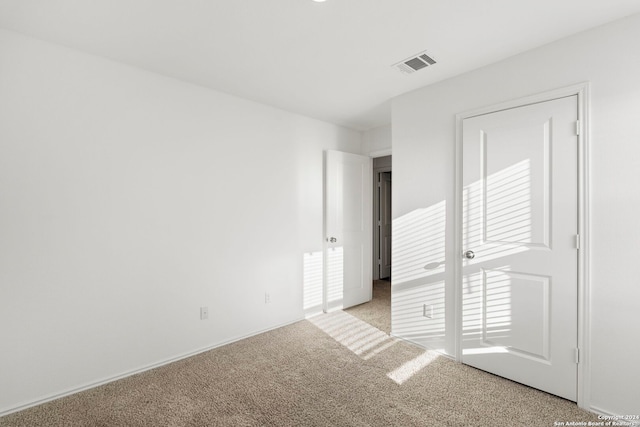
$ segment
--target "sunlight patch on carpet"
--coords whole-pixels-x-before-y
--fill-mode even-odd
[[[413,359],[407,362],[395,370],[387,374],[388,377],[398,384],[401,385],[440,356],[437,353],[432,351],[425,351],[424,353]]]
[[[343,311],[336,311],[331,313],[318,315],[307,320],[341,344],[363,359],[367,360],[379,353],[394,345],[397,341],[382,331],[359,319]]]

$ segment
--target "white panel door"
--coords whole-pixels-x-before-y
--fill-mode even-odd
[[[577,218],[578,160],[576,124],[577,120],[577,97],[573,96],[478,116],[463,120],[463,205],[462,362],[574,401],[577,397],[577,251],[576,238],[578,227]]]
[[[325,167],[325,229],[326,245],[325,300],[325,309],[345,308],[370,301],[372,297],[372,167],[370,157],[335,151],[327,151]]]

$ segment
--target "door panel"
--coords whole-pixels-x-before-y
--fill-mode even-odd
[[[577,116],[577,97],[573,96],[469,118],[463,121],[463,251],[473,251],[476,257],[463,261],[463,362],[488,371],[575,401],[577,397],[577,366],[575,360],[575,350],[577,346],[577,250],[575,244],[577,229],[577,136],[575,131]]]
[[[548,277],[538,276],[510,271],[483,269],[483,321],[482,330],[484,331],[483,344],[491,347],[500,346],[508,348],[513,352],[524,354],[544,360],[549,360],[549,327],[550,321],[549,302],[549,287],[550,281]],[[524,307],[526,310],[514,311],[510,307]]]
[[[493,129],[489,131],[481,131],[481,157],[485,159],[486,164],[482,169],[482,178],[485,183],[483,198],[486,204],[485,225],[485,241],[492,241],[498,243],[518,243],[526,246],[539,245],[548,247],[550,217],[550,172],[551,154],[549,150],[551,135],[550,119],[541,124],[537,123]]]
[[[372,201],[371,195],[372,181],[372,170],[370,157],[335,151],[326,151],[325,196],[325,229],[327,257],[326,274],[326,300],[325,309],[345,308],[371,300],[372,294],[371,256],[372,240],[371,231],[372,225],[371,221]]]

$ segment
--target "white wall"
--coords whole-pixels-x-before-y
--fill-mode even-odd
[[[372,155],[376,157],[391,154],[392,142],[392,125],[386,125],[365,131],[362,136],[362,153],[366,155]]]
[[[640,14],[635,16],[588,31],[460,76],[398,97],[393,101],[394,217],[394,235],[398,236],[398,228],[413,224],[424,224],[413,234],[428,239],[431,245],[415,261],[409,253],[394,255],[394,332],[426,346],[437,348],[453,354],[453,311],[454,213],[455,115],[465,111],[586,81],[591,81],[591,277],[592,281],[591,330],[591,408],[616,414],[640,414],[640,390],[637,386],[640,370],[637,360],[640,353],[640,322],[638,307],[640,292],[635,265],[640,256],[640,229],[637,225],[637,213],[640,206],[640,192],[637,179],[640,166],[640,48]],[[446,269],[436,269],[428,276],[418,272],[420,266],[439,257],[446,260]],[[435,300],[437,317],[432,322],[422,317],[420,307],[425,299]],[[394,238],[394,254],[398,245],[408,243]]]
[[[322,250],[322,169],[324,148],[360,152],[361,134],[355,132],[88,55],[0,30],[0,371],[0,414],[36,401],[303,318],[302,274],[304,253]],[[199,320],[200,306],[209,306],[209,320]],[[271,304],[265,304],[265,291],[271,294]]]

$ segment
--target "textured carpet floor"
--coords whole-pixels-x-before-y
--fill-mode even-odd
[[[387,280],[377,280],[373,282],[373,296],[372,301],[344,310],[353,315],[379,329],[387,334],[391,334],[391,282]]]
[[[597,421],[595,416],[581,410],[573,403],[483,372],[399,341],[346,312],[339,311],[320,316],[247,339],[159,368],[1,418],[0,426],[413,426],[553,426],[556,421]]]

